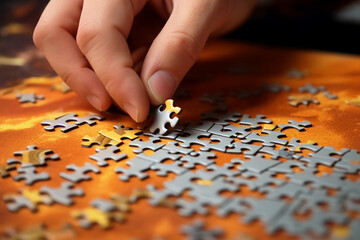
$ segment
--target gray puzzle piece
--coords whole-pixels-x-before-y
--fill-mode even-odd
[[[221,217],[225,217],[229,215],[230,213],[234,213],[243,214],[247,211],[248,211],[248,208],[245,203],[244,198],[237,196],[236,197],[228,199],[221,205],[217,208],[217,215]]]
[[[309,92],[309,93],[314,95],[320,92],[320,91],[324,91],[327,89],[323,86],[314,87],[316,86],[314,86],[310,83],[307,84],[303,86],[299,87],[298,91],[301,93],[304,93]]]
[[[334,197],[329,196],[326,189],[313,189],[315,190],[304,192],[302,192],[297,198],[301,200],[303,203],[297,210],[300,214],[304,214],[308,211],[312,211],[312,210],[321,208],[321,204],[326,204],[327,208],[327,211],[338,212],[342,212],[343,210],[343,203],[342,203],[344,199],[340,198]]]
[[[127,157],[127,153],[117,154],[115,153],[120,152],[120,149],[116,146],[111,146],[105,149],[95,149],[97,153],[88,157],[91,159],[97,161],[97,165],[102,167],[108,165],[107,160],[113,160],[117,162]]]
[[[323,147],[318,151],[314,153],[309,153],[310,157],[305,157],[301,158],[301,162],[302,161],[308,162],[308,167],[314,167],[318,164],[322,164],[328,166],[333,166],[335,162],[339,161],[341,157],[335,157],[332,155],[338,155],[342,156],[343,155],[350,150],[346,148],[344,148],[340,151],[336,151],[333,147]]]
[[[39,202],[37,203],[35,203],[29,200],[29,199],[22,195],[18,195],[6,196],[5,194],[4,199],[5,200],[3,201],[8,202],[7,207],[8,210],[14,212],[22,208],[27,208],[33,212],[35,212],[37,209],[37,204],[39,204]],[[52,204],[52,200],[49,198],[43,198],[41,202],[43,204],[49,205]]]
[[[241,171],[249,170],[255,173],[261,173],[272,167],[277,165],[281,163],[280,161],[277,161],[264,158],[263,157],[262,155],[259,155],[255,156],[248,156],[246,157],[251,159],[246,161],[236,158],[231,160],[232,163],[242,164],[236,169],[239,169]]]
[[[83,196],[84,194],[83,190],[81,188],[71,189],[73,188],[73,184],[69,182],[63,182],[59,188],[53,188],[45,186],[40,189],[41,194],[42,193],[46,193],[51,196],[52,200],[60,204],[64,205],[68,205],[68,206],[73,204],[72,196]]]
[[[163,149],[159,149],[151,155],[148,155],[144,153],[137,155],[137,157],[150,161],[154,163],[160,163],[164,161],[169,159],[174,161],[178,160],[181,156],[180,154],[172,154],[168,152],[169,151]]]
[[[240,172],[232,168],[234,168],[234,164],[230,163],[227,163],[222,166],[219,166],[215,164],[210,164],[212,165],[207,166],[207,171],[205,171],[201,169],[196,172],[200,178],[205,179],[213,180],[217,178],[218,177],[223,176],[232,177],[240,174]],[[232,169],[234,170],[229,170]]]
[[[340,161],[338,161],[335,165],[336,168],[338,168],[346,170],[346,172],[351,173],[357,173],[360,169],[360,155],[357,150],[351,150],[344,154]]]
[[[27,102],[36,103],[37,101],[38,100],[43,100],[44,98],[44,96],[42,95],[37,95],[34,93],[20,93],[22,94],[17,94],[16,98],[19,99],[19,103],[29,103]]]
[[[306,165],[303,163],[298,161],[294,161],[288,160],[289,161],[282,162],[279,164],[272,167],[267,170],[269,171],[279,173],[293,173],[293,167],[298,167],[303,170],[307,169],[306,168]]]
[[[108,212],[112,211],[116,209],[116,207],[111,200],[99,198],[97,198],[92,201],[91,202],[91,206],[96,208],[99,209],[104,212]]]
[[[289,128],[294,128],[298,130],[299,131],[304,131],[306,127],[311,127],[312,125],[310,121],[306,121],[298,122],[295,120],[288,120],[288,123],[290,124],[281,124],[277,126],[281,129],[281,131],[285,130]]]
[[[247,186],[250,190],[254,190],[267,186],[271,185],[280,186],[285,183],[285,181],[281,179],[274,178],[275,173],[274,172],[270,172],[268,171],[260,173],[256,173],[248,171],[246,171],[241,173],[241,175],[234,177],[229,177],[227,181],[232,182],[235,184],[239,186],[243,185]]]
[[[275,188],[270,186],[265,186],[259,189],[258,191],[262,193],[267,193],[266,196],[267,199],[278,200],[282,200],[280,199],[284,197],[295,198],[300,194],[303,193],[308,193],[309,189],[303,186],[294,183],[288,182],[285,183]]]
[[[241,113],[236,112],[228,113],[223,113],[214,111],[210,111],[212,112],[209,112],[201,114],[203,120],[214,120],[216,121],[215,124],[223,125],[227,125],[231,122],[238,122],[240,117],[241,117]]]
[[[151,150],[156,151],[166,145],[164,144],[156,144],[156,142],[160,142],[161,141],[160,138],[152,137],[151,138],[150,136],[149,141],[137,140],[137,139],[132,141],[129,145],[129,146],[134,147],[138,147],[138,149],[134,149],[133,152],[138,154],[148,149]]]
[[[350,233],[348,239],[349,240],[356,240],[360,239],[360,219],[355,219],[354,221],[353,219],[350,225]]]
[[[207,145],[199,149],[202,151],[207,151],[214,150],[222,152],[227,152],[225,151],[229,148],[233,148],[232,142],[233,144],[234,140],[233,139],[221,136],[216,135],[212,135],[210,138],[212,142],[211,142]],[[214,142],[216,143],[213,143]]]
[[[154,163],[154,162],[141,158],[137,156],[137,157],[134,158],[128,161],[126,164],[130,166],[130,168],[126,168],[120,167],[115,169],[116,174],[117,173],[124,173],[118,178],[123,181],[128,181],[130,177],[135,176],[142,180],[143,179],[147,178],[149,176],[143,171],[146,171],[150,169],[151,165],[155,164]]]
[[[262,147],[259,151],[259,152],[264,153],[270,154],[272,159],[277,159],[281,157],[286,159],[291,160],[294,158],[300,157],[300,154],[299,156],[295,156],[295,154],[296,153],[287,151],[287,150],[288,149],[283,147],[278,150],[275,150],[274,147]]]
[[[36,168],[34,167],[29,167],[25,168],[21,168],[17,169],[18,173],[20,173],[12,178],[16,181],[25,180],[25,184],[27,185],[31,185],[37,181],[48,180],[50,179],[50,175],[48,173],[44,172],[40,173],[36,173]]]
[[[342,179],[344,178],[344,174],[335,172],[331,174],[325,174],[322,176],[316,176],[316,173],[319,171],[315,168],[311,168],[309,167],[304,170],[304,172],[293,174],[287,174],[287,177],[291,180],[289,181],[300,185],[304,185],[308,183],[309,183],[314,187],[319,188],[323,188],[325,187],[335,189],[340,189],[343,183]]]
[[[255,132],[253,132],[247,136],[246,137],[246,138],[242,140],[243,143],[260,142],[262,142],[264,146],[269,146],[271,147],[275,145],[276,144],[285,145],[289,142],[288,141],[284,139],[279,139],[282,137],[286,137],[286,135],[280,132],[276,132],[267,130],[262,130],[261,134],[268,134],[264,136],[257,135],[259,134]]]
[[[331,93],[332,92],[327,91],[323,91],[323,95],[327,98],[333,100],[338,99],[338,96]]]
[[[163,200],[171,196],[177,196],[180,194],[168,189],[165,188],[161,190],[157,190],[154,185],[147,185],[146,188],[151,194],[151,196],[148,200],[148,203],[149,201],[150,205],[155,206],[159,205]]]
[[[292,138],[290,142],[289,142],[287,146],[293,148],[289,148],[290,151],[295,151],[296,148],[299,148],[301,152],[302,149],[310,150],[314,152],[320,151],[319,150],[323,147],[317,146],[319,145],[309,144],[301,144],[299,139],[295,138]]]
[[[246,223],[250,223],[257,219],[261,220],[263,223],[267,224],[271,222],[275,219],[280,215],[281,215],[284,210],[287,206],[287,203],[282,201],[266,199],[247,198],[243,200],[247,204],[251,206],[251,210],[250,210],[246,212],[245,213],[243,217],[243,222]]]
[[[164,110],[161,109],[165,106],[164,105],[160,105],[157,109],[155,113],[154,121],[150,127],[149,128],[150,132],[155,133],[158,129],[159,134],[164,134],[169,130],[165,127],[168,123],[172,128],[175,127],[175,126],[179,120],[179,118],[177,117],[171,117],[173,113],[173,112],[164,109]]]
[[[189,201],[181,198],[176,200],[176,205],[179,209],[178,210],[179,215],[183,216],[184,217],[190,217],[194,214],[206,215],[209,214],[209,210],[207,209],[206,204],[205,204],[200,201]]]
[[[232,144],[233,146],[233,148],[229,149],[226,150],[227,153],[243,153],[246,155],[255,155],[262,147],[263,146],[248,144],[234,141]],[[242,151],[244,150],[250,150],[248,151]]]
[[[250,128],[246,126],[239,126],[229,125],[225,126],[217,124],[215,124],[207,131],[213,134],[225,137],[232,138],[243,138],[248,135],[250,134]]]
[[[250,115],[247,114],[243,115],[241,120],[239,124],[250,125],[251,128],[256,129],[261,127],[262,126],[258,124],[268,124],[272,123],[272,120],[270,119],[265,119],[265,115],[258,114],[255,118],[251,118]]]
[[[173,140],[177,138],[180,133],[179,131],[176,131],[176,129],[173,129],[173,131],[169,131],[164,134],[155,133],[145,132],[144,131],[143,135],[146,136],[157,138],[167,139],[171,139]]]
[[[151,166],[151,170],[157,170],[157,175],[160,176],[168,176],[166,175],[170,172],[180,175],[189,170],[180,166],[183,164],[179,161],[176,161],[170,164],[156,163]]]
[[[210,230],[205,230],[204,227],[204,223],[202,220],[198,220],[189,225],[185,225],[181,227],[181,232],[187,235],[187,240],[214,240],[219,239],[219,237],[223,235],[223,230],[219,228],[215,228]]]
[[[77,125],[81,125],[86,123],[87,124],[91,126],[95,125],[96,123],[95,119],[96,120],[100,120],[99,121],[105,120],[103,119],[105,118],[99,115],[94,114],[90,114],[84,117],[78,118],[77,117],[77,121],[74,123]]]
[[[207,166],[214,163],[214,160],[209,159],[211,158],[215,158],[216,156],[216,154],[212,152],[192,152],[188,155],[186,155],[180,158],[179,160],[183,162],[188,162],[184,164],[185,169],[186,168],[194,168],[196,164],[201,164],[199,165]]]
[[[185,154],[185,155],[190,153],[194,151],[193,149],[189,149],[180,147],[178,142],[169,142],[161,149],[169,151],[168,152],[168,153],[173,154]]]
[[[191,185],[193,185],[192,180],[198,179],[199,177],[196,173],[189,171],[181,175],[176,176],[175,178],[169,181],[163,183],[164,187],[178,194],[179,194],[186,190],[191,188]]]
[[[192,146],[190,145],[196,144],[204,146],[204,147],[208,145],[211,142],[208,140],[200,140],[200,138],[205,137],[210,137],[211,133],[205,132],[200,131],[192,129],[186,129],[185,128],[184,133],[176,138],[176,140],[183,143],[179,145],[185,148],[189,148]]]
[[[79,167],[74,164],[67,165],[66,168],[67,170],[71,170],[75,171],[74,173],[70,173],[70,174],[62,172],[60,174],[61,177],[69,181],[74,182],[79,182],[85,180],[89,180],[92,178],[84,173],[90,172],[99,173],[100,173],[100,170],[92,164],[87,162],[86,162],[84,166],[85,167]]]
[[[79,127],[75,124],[67,123],[70,121],[76,121],[78,120],[77,115],[76,113],[68,113],[68,114],[55,118],[55,120],[45,120],[41,122],[41,125],[49,125],[44,127],[44,129],[48,131],[54,131],[56,127],[64,127],[60,130],[63,132],[67,132],[77,128]]]

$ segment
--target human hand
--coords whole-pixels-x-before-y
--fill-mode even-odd
[[[53,68],[73,90],[88,101],[92,106],[101,111],[106,110],[113,102],[129,114],[135,121],[140,122],[145,120],[149,111],[149,104],[162,104],[166,99],[171,98],[184,76],[194,63],[209,37],[223,33],[232,29],[245,20],[255,4],[255,0],[104,0],[51,0],[42,15],[34,31],[34,43],[46,57]],[[152,5],[152,13],[156,12],[166,20],[161,21],[154,15],[149,15],[147,1]]]

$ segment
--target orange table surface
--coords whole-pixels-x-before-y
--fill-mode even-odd
[[[180,87],[182,93],[186,92],[188,96],[175,98],[175,105],[181,107],[180,125],[188,122],[197,123],[201,121],[201,113],[211,110],[214,106],[210,103],[200,100],[205,93],[214,96],[222,92],[230,112],[235,111],[252,116],[263,114],[275,124],[284,124],[289,120],[310,121],[313,125],[302,132],[292,129],[284,130],[288,140],[297,138],[304,142],[313,141],[322,146],[333,146],[337,151],[343,148],[360,149],[360,100],[355,101],[360,92],[360,57],[356,56],[310,51],[291,50],[272,48],[236,42],[215,41],[208,44],[202,53],[197,64],[190,71]],[[9,212],[4,201],[0,201],[0,234],[13,227],[20,230],[38,223],[45,223],[48,228],[58,228],[66,221],[75,228],[76,239],[130,239],[134,237],[141,239],[155,239],[160,236],[166,239],[178,239],[185,236],[180,231],[180,226],[191,223],[196,219],[204,219],[207,230],[218,226],[224,229],[223,239],[297,239],[284,231],[270,235],[266,233],[264,224],[258,220],[250,224],[245,224],[240,221],[241,217],[235,213],[223,218],[217,216],[214,209],[210,208],[210,214],[206,216],[196,215],[188,218],[180,216],[175,209],[151,206],[145,198],[130,204],[131,212],[125,214],[126,220],[122,223],[111,221],[111,228],[104,230],[96,225],[89,229],[81,228],[77,219],[71,217],[71,211],[89,207],[92,200],[98,197],[109,199],[110,194],[115,193],[131,196],[136,188],[144,189],[149,184],[154,184],[159,189],[163,188],[163,182],[173,179],[176,175],[171,173],[166,177],[157,176],[155,171],[148,171],[149,177],[143,180],[132,178],[127,182],[120,181],[114,169],[120,166],[126,166],[126,162],[136,156],[132,151],[135,147],[129,147],[130,140],[125,140],[120,147],[121,153],[127,153],[127,158],[118,162],[108,161],[109,166],[100,168],[100,174],[87,173],[93,179],[75,184],[75,188],[80,187],[86,192],[84,197],[73,197],[74,203],[71,207],[55,204],[49,206],[40,204],[36,213],[23,208],[16,212]],[[44,186],[57,187],[65,180],[59,176],[59,172],[67,172],[65,168],[71,162],[81,166],[86,162],[96,163],[88,158],[95,153],[95,147],[87,148],[81,146],[82,138],[86,135],[94,136],[102,129],[111,130],[116,123],[135,129],[139,126],[126,115],[119,112],[110,112],[98,113],[106,118],[93,126],[85,124],[76,129],[66,133],[61,132],[59,128],[52,132],[46,131],[40,123],[46,119],[53,119],[67,113],[76,113],[81,117],[96,111],[73,92],[64,93],[57,90],[51,90],[51,86],[58,84],[61,80],[57,77],[53,78],[39,78],[27,79],[28,84],[5,90],[0,98],[0,165],[6,165],[7,159],[14,158],[13,152],[25,150],[28,145],[36,145],[41,149],[51,149],[60,156],[60,161],[47,161],[47,166],[38,168],[39,172],[47,172],[51,176],[50,180],[37,182],[27,187],[23,181],[13,181],[17,170],[10,171],[10,177],[0,179],[0,199],[10,193],[19,193],[19,189],[37,190]],[[230,95],[234,91],[259,89],[265,84],[279,83],[290,86],[292,90],[275,93],[266,91],[258,95],[242,99]],[[298,88],[308,83],[318,86],[323,85],[329,91],[339,97],[334,100],[326,98],[321,92],[313,96],[306,93],[299,93]],[[299,95],[315,97],[321,103],[295,107],[289,105],[288,96]],[[37,103],[20,103],[16,97],[17,92],[26,93],[34,92],[44,96],[45,100],[37,100]],[[242,187],[238,193],[224,193],[224,195],[264,198],[264,194]],[[244,154],[232,154],[216,152],[216,164],[222,165]],[[286,75],[293,68],[306,72],[303,78],[293,78]],[[319,165],[320,175],[324,172],[333,173],[333,168]],[[347,178],[352,181],[359,179],[359,171],[355,174],[347,174]],[[335,234],[336,225],[331,225],[327,238]],[[359,213],[353,213],[354,217],[359,218]],[[141,134],[140,139],[149,139]],[[193,145],[194,150],[200,148]],[[196,169],[204,168],[198,165]]]

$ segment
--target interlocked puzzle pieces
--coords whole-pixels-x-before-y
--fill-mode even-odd
[[[91,126],[92,125],[96,124],[96,121],[93,120],[100,120],[100,121],[104,119],[103,117],[95,114],[90,114],[84,117],[78,118],[76,113],[68,113],[68,114],[55,118],[55,120],[45,120],[40,123],[43,125],[48,125],[44,127],[45,130],[50,131],[54,131],[56,127],[64,127],[60,130],[63,132],[67,132],[72,130],[78,128],[78,126],[86,123],[87,124]],[[69,123],[71,121],[75,121],[75,124]]]

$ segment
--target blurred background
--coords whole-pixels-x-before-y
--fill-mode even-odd
[[[258,6],[246,23],[234,31],[222,37],[226,39],[239,40],[271,46],[326,51],[360,55],[360,0],[258,0]],[[35,76],[54,75],[54,73],[43,58],[35,49],[32,42],[32,32],[48,0],[0,0],[0,70],[1,74],[0,87],[5,84],[4,79],[16,81],[24,77]]]

